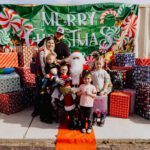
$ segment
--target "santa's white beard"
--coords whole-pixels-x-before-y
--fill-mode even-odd
[[[72,78],[72,84],[75,85],[79,85],[80,81],[80,76],[83,70],[83,64],[79,61],[81,60],[76,59],[71,61],[71,66],[70,70]]]

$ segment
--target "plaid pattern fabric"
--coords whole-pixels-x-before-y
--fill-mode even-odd
[[[116,53],[115,56],[115,65],[118,66],[133,66],[135,62],[134,61],[134,53]]]
[[[8,93],[2,94],[0,94],[0,112],[4,113],[9,115],[10,114],[18,112],[22,110],[23,108],[22,101],[23,93],[22,91],[19,91],[15,92]]]
[[[0,53],[0,68],[14,67],[18,67],[18,54],[15,52],[11,52],[9,53]]]
[[[136,85],[136,106],[135,104],[136,113],[143,117],[147,119],[150,119],[150,82],[137,82]]]
[[[124,118],[128,118],[129,114],[130,97],[130,93],[126,92],[112,92],[110,95],[110,116],[114,116]]]

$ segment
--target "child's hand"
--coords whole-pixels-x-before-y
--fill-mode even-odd
[[[106,95],[106,92],[102,91],[99,93],[99,97],[100,96]]]
[[[87,95],[90,95],[92,93],[85,91],[86,96]]]
[[[47,74],[43,77],[48,78],[49,78],[49,75]]]
[[[82,91],[81,95],[87,95],[86,92],[87,91]]]

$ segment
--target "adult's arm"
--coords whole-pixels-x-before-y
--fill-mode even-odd
[[[44,75],[45,76],[46,75],[45,68],[45,61],[44,63],[45,52],[43,51],[41,51],[39,56],[40,58],[40,64],[43,76]]]

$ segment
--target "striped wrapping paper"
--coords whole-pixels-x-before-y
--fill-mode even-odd
[[[22,50],[18,53],[19,57],[19,66],[22,67],[29,67],[30,65],[31,60],[32,62],[33,49],[36,47],[34,46],[23,46]]]
[[[18,67],[18,56],[16,52],[11,52],[9,53],[0,53],[0,68],[11,67]]]
[[[150,66],[150,58],[135,58],[135,64],[139,66]]]

